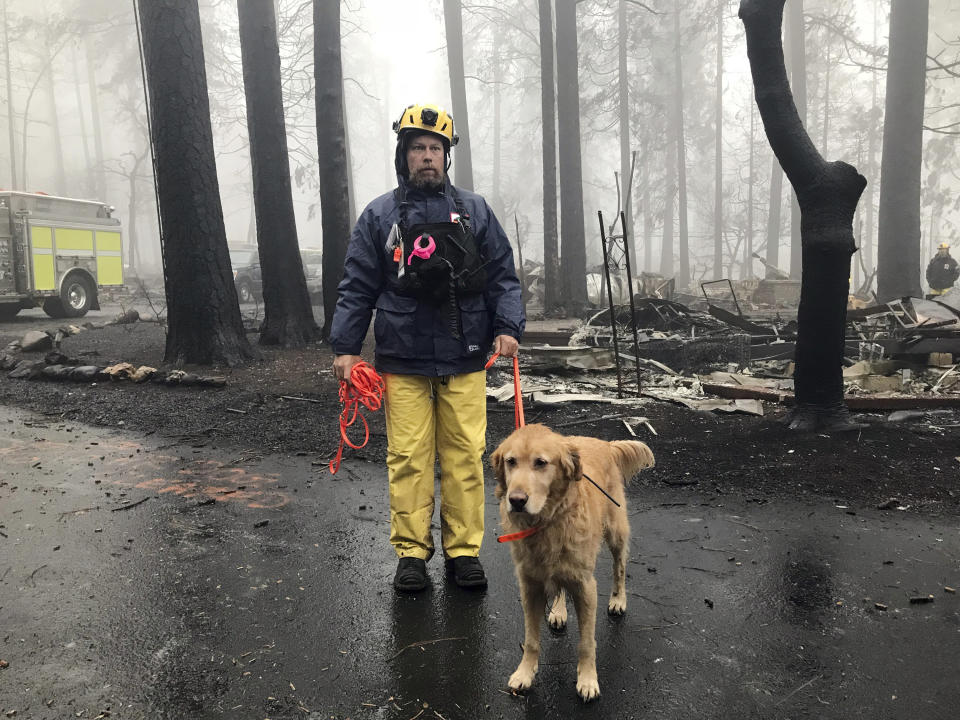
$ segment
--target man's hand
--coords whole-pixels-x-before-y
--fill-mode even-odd
[[[507,335],[500,335],[495,338],[494,345],[494,352],[499,354],[504,357],[513,357],[516,355],[519,348],[519,342],[511,336]]]
[[[362,357],[358,355],[344,355],[336,355],[333,364],[333,371],[337,380],[346,380],[349,384],[351,370],[354,365],[362,361]]]

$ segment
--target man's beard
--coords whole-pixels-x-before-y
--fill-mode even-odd
[[[437,191],[443,188],[444,184],[444,179],[441,173],[436,171],[429,173],[418,172],[410,174],[409,182],[414,187],[420,190],[427,191]]]

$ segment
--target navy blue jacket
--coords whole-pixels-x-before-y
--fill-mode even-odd
[[[496,335],[508,335],[520,340],[525,324],[520,287],[508,238],[489,206],[481,196],[458,188],[457,192],[479,246],[488,278],[484,293],[459,299],[463,338],[453,338],[444,309],[397,293],[397,265],[386,245],[392,226],[400,221],[398,204],[394,191],[379,196],[366,207],[354,227],[347,251],[343,278],[338,287],[339,296],[331,327],[330,340],[334,353],[359,355],[375,307],[375,367],[382,373],[409,374],[439,377],[482,370]],[[458,208],[449,192],[427,193],[406,185],[406,220],[409,227],[423,223],[449,222]]]

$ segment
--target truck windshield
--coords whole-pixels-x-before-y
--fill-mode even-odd
[[[230,250],[229,254],[232,268],[236,269],[259,264],[259,257],[257,251],[253,251],[245,250],[241,251],[235,250]]]

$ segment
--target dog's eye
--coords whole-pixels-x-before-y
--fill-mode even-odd
[[[535,468],[541,469],[547,466],[548,464],[547,460],[540,458],[536,458],[533,463]]]
[[[513,457],[509,457],[505,459],[505,464],[509,467],[515,467],[517,463],[516,459]]]

